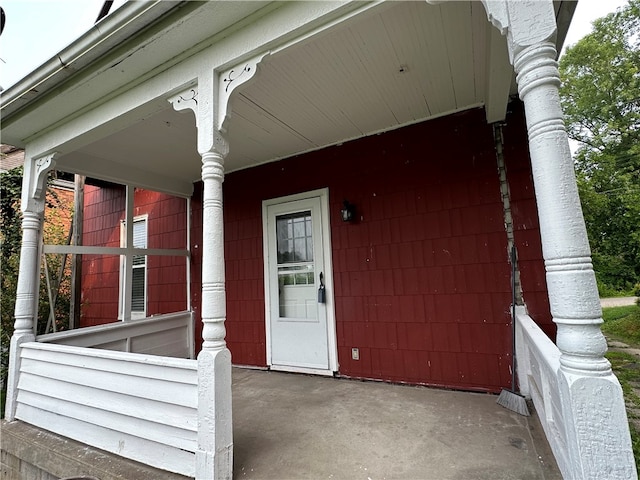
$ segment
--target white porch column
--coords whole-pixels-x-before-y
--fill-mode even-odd
[[[198,357],[198,445],[196,453],[196,480],[231,480],[233,472],[233,449],[231,375],[231,353],[226,347],[225,336],[226,305],[222,190],[224,175],[224,159],[228,152],[228,145],[221,133],[217,121],[221,102],[218,90],[218,75],[211,69],[198,78],[198,84],[191,87],[169,99],[175,110],[191,110],[195,113],[198,132],[198,150],[202,158],[203,202],[202,287],[201,317],[203,324],[203,345]]]
[[[557,54],[554,42],[556,27],[552,0],[535,2],[485,2],[490,19],[507,37],[510,56],[515,69],[520,98],[524,101],[532,167],[551,312],[557,327],[557,345],[561,353],[558,378],[562,399],[563,416],[570,465],[562,466],[565,478],[616,479],[637,478],[631,444],[624,401],[620,385],[604,355],[608,346],[600,329],[601,311],[585,226],[577,189],[572,159],[559,98],[560,77],[556,60]]]
[[[251,80],[256,75],[258,64],[268,53],[262,53],[234,67],[222,72],[216,72],[213,66],[205,67],[195,84],[186,88],[169,99],[176,111],[192,110],[196,117],[198,151],[202,158],[203,206],[202,285],[202,301],[201,314],[203,325],[203,346],[198,358],[198,449],[196,453],[196,478],[204,480],[231,480],[233,473],[233,451],[231,353],[226,347],[225,336],[226,309],[222,185],[224,177],[224,160],[230,147],[223,135],[228,117],[229,100],[232,92],[239,86]]]
[[[21,202],[22,220],[22,237],[19,272],[16,296],[14,331],[10,343],[9,366],[5,415],[6,420],[11,421],[15,419],[17,388],[20,365],[20,347],[22,343],[34,341],[36,331],[39,289],[40,259],[40,247],[48,172],[55,167],[55,153],[36,159],[25,160]]]
[[[202,178],[204,183],[203,206],[202,285],[202,304],[201,313],[203,324],[203,346],[198,358],[198,383],[199,387],[198,426],[198,450],[196,454],[196,476],[200,479],[232,479],[233,456],[231,377],[231,356],[225,341],[226,330],[224,324],[226,317],[225,278],[222,191],[222,184],[224,176],[224,157],[226,153],[226,143],[220,138],[212,150],[202,154]]]

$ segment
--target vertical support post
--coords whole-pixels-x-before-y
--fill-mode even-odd
[[[131,320],[133,281],[133,256],[132,249],[134,248],[133,241],[135,194],[135,188],[131,185],[126,185],[126,203],[125,222],[126,226],[125,243],[126,251],[124,265],[125,265],[123,279],[124,277],[123,294],[123,321]]]
[[[73,253],[71,267],[71,299],[69,325],[70,330],[80,327],[81,309],[82,279],[82,255]],[[72,245],[77,246],[82,245],[84,206],[84,189],[86,176],[75,174],[74,197],[73,230]]]
[[[229,97],[234,89],[253,78],[259,63],[268,53],[263,53],[225,72],[203,71],[194,85],[168,99],[177,111],[190,110],[194,112],[198,134],[198,150],[202,156],[203,205],[202,286],[202,300],[203,344],[198,359],[198,448],[196,454],[196,479],[232,479],[233,455],[231,381],[231,355],[226,347],[224,323],[226,316],[222,186],[224,175],[224,159],[228,152],[228,145],[222,134],[225,130],[223,126],[228,117],[227,113]]]
[[[125,233],[124,240],[125,254],[121,256],[121,269],[122,273],[121,277],[120,294],[120,308],[119,317],[121,321],[131,321],[132,297],[133,269],[133,256],[132,252],[133,244],[133,226],[134,196],[135,188],[130,185],[126,185],[125,204]]]
[[[191,244],[191,199],[187,197],[186,202],[186,249],[188,253],[186,260],[186,309],[190,314],[189,326],[187,333],[187,337],[189,356],[190,360],[195,358],[195,328],[194,321],[195,319],[192,304],[192,291],[191,287],[192,281],[192,274],[191,263],[192,259]]]
[[[622,392],[620,385],[604,355],[608,346],[601,331],[602,315],[588,241],[578,193],[572,159],[559,98],[560,77],[556,60],[557,54],[554,43],[549,40],[555,36],[555,20],[550,2],[522,2],[523,6],[507,3],[510,23],[509,41],[520,97],[524,101],[534,183],[540,222],[540,229],[551,313],[557,328],[557,346],[561,352],[558,382],[561,393],[570,465],[562,472],[566,477],[591,479],[606,478],[612,479],[635,478],[636,472]],[[529,22],[535,12],[537,21],[545,26],[536,35]]]
[[[224,324],[226,317],[225,278],[222,191],[222,184],[224,176],[224,157],[227,151],[226,144],[222,138],[218,137],[213,149],[202,154],[202,178],[204,183],[203,204],[202,289],[202,302],[203,342],[202,349],[198,357],[198,449],[196,453],[196,478],[232,479],[233,457],[231,383],[231,356],[225,341],[226,330]]]
[[[191,284],[191,258],[192,260],[191,253],[191,200],[192,199],[188,198],[185,200],[186,204],[186,249],[188,253],[186,260],[186,311],[192,311]]]
[[[563,353],[561,360],[562,369],[568,372],[574,371],[592,375],[608,375],[611,371],[610,364],[604,357],[607,348],[606,341],[600,329],[602,321],[600,306],[585,225],[580,204],[570,150],[563,120],[558,91],[560,79],[555,59],[556,51],[552,43],[544,42],[524,49],[515,56],[515,66],[520,95],[525,104],[533,176],[539,213],[543,252],[552,314],[557,327],[557,346]]]
[[[40,243],[44,214],[46,187],[48,172],[54,168],[56,154],[51,154],[37,159],[31,158],[25,161],[21,203],[21,209],[23,214],[22,225],[22,239],[18,280],[16,295],[14,331],[10,342],[9,369],[5,415],[7,422],[15,419],[17,395],[17,389],[20,367],[20,347],[22,343],[30,342],[35,340],[34,328],[37,321],[37,305],[39,291],[40,257]]]

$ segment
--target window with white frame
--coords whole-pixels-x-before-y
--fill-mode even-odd
[[[132,260],[131,319],[146,318],[147,270],[147,255],[132,255]],[[147,231],[148,215],[134,217],[133,222],[133,248],[147,248]],[[124,258],[122,258],[120,268],[120,316],[124,319],[124,311],[123,292],[125,268]],[[126,221],[121,221],[121,247],[126,247]]]

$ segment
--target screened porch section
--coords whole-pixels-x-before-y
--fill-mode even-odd
[[[21,343],[19,351],[19,376],[15,400],[15,418],[69,438],[166,470],[191,476],[195,474],[195,453],[197,442],[197,363],[195,359],[195,331],[191,295],[190,216],[191,200],[127,186],[81,180],[76,182],[75,214],[68,224],[68,235],[51,235],[45,221],[41,260],[41,292],[35,342]],[[48,240],[68,239],[67,243],[46,244]]]
[[[60,228],[68,230],[68,235],[52,235],[45,220],[42,250],[41,289],[37,335],[151,318],[161,315],[192,311],[191,299],[191,256],[190,234],[192,230],[190,219],[191,200],[148,190],[80,177],[76,184],[72,217],[68,223]],[[184,354],[176,351],[175,356],[194,356]],[[53,210],[48,216],[54,217],[58,214]],[[174,356],[170,347],[166,353]]]

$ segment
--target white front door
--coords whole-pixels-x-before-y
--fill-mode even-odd
[[[309,198],[267,202],[265,214],[265,252],[266,266],[265,271],[266,291],[268,296],[267,319],[270,364],[272,368],[296,371],[312,370],[326,373],[332,371],[330,331],[333,326],[328,324],[328,313],[332,307],[332,299],[327,285],[330,274],[327,247],[328,235],[322,231],[329,226],[323,217],[323,208],[320,195]],[[325,292],[320,298],[320,290]]]

